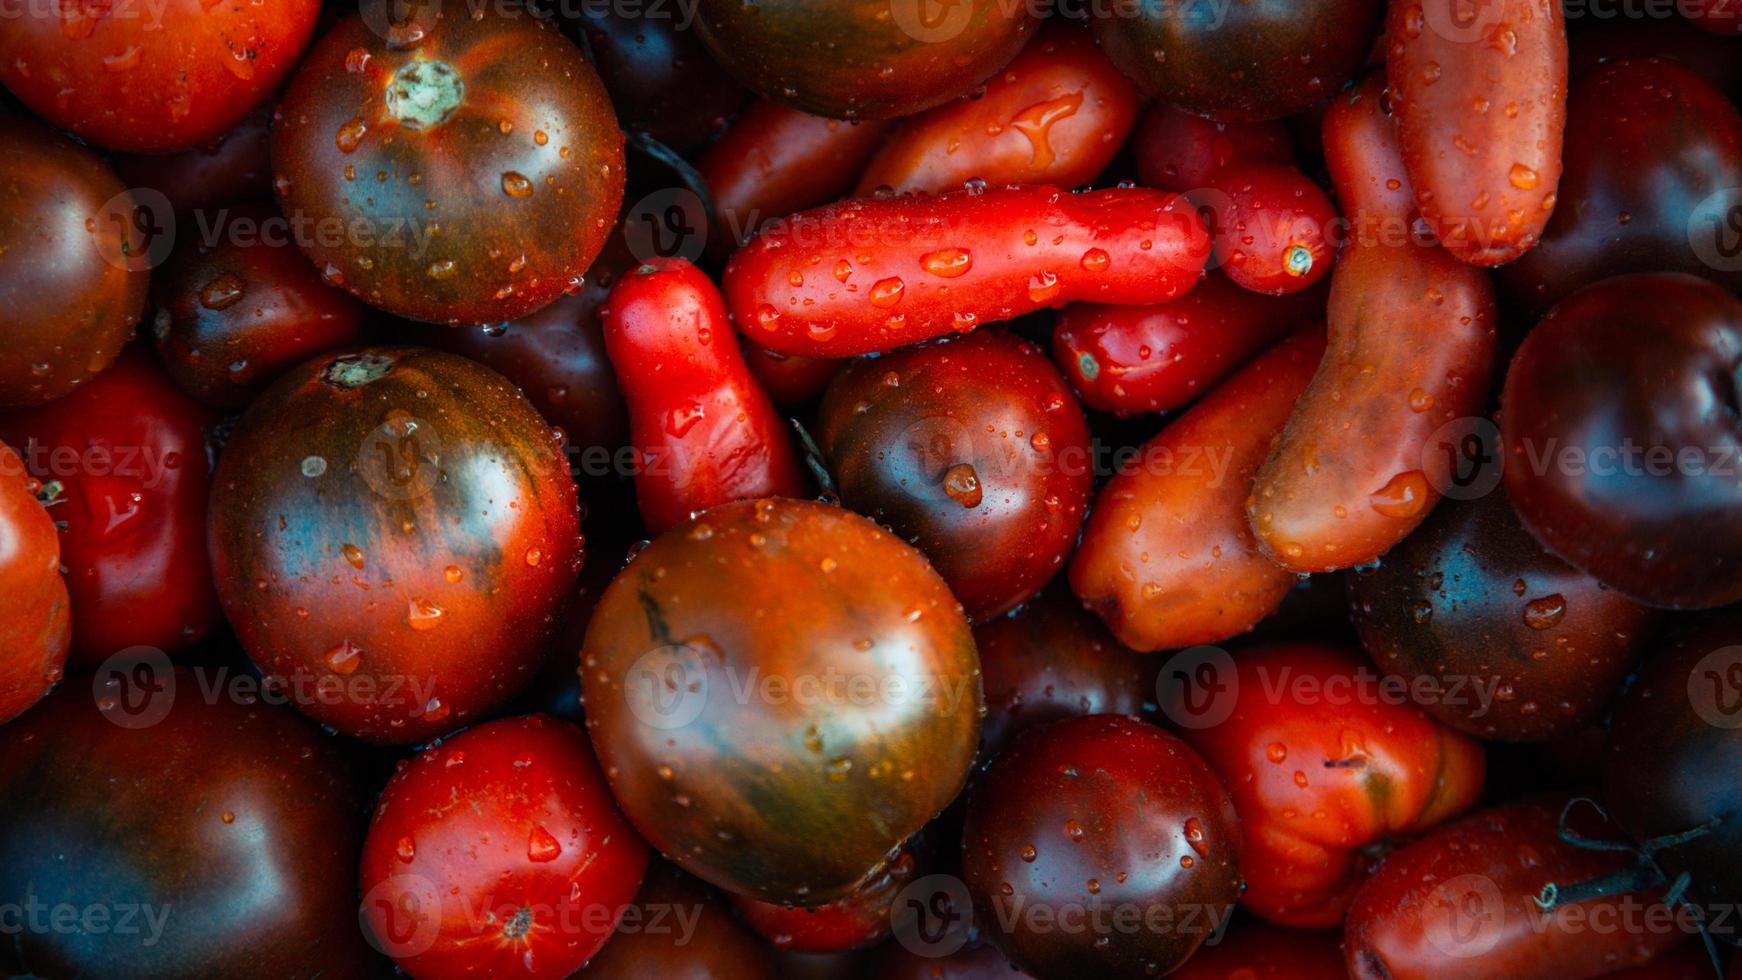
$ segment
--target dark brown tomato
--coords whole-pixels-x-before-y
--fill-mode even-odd
[[[285,370],[319,353],[361,342],[368,308],[348,294],[327,284],[294,243],[289,226],[271,205],[251,205],[222,211],[210,237],[188,239],[158,273],[153,285],[153,331],[164,367],[181,388],[209,406],[239,410]]]
[[[1019,732],[1066,717],[1088,714],[1137,715],[1153,692],[1151,663],[1121,643],[1066,590],[1055,587],[1014,614],[989,621],[975,628],[976,644],[981,657],[987,712],[981,733],[988,755],[1000,753]]]
[[[1505,271],[1508,284],[1537,310],[1545,309],[1584,286],[1623,273],[1662,271],[1702,275],[1734,289],[1742,286],[1742,255],[1735,246],[1734,207],[1742,198],[1742,117],[1724,94],[1677,62],[1654,60],[1616,62],[1594,70],[1575,85],[1569,105],[1560,203],[1538,246]]]
[[[21,116],[0,116],[0,348],[0,407],[37,405],[63,396],[109,366],[129,339],[143,311],[148,283],[148,259],[139,251],[147,242],[132,224],[135,203],[115,174],[92,152]]]
[[[225,611],[247,651],[267,675],[289,684],[299,708],[342,732],[376,742],[415,743],[481,718],[530,681],[576,577],[582,554],[574,482],[550,428],[505,378],[462,357],[419,348],[371,348],[360,353],[320,357],[296,368],[255,401],[230,438],[214,476],[209,528],[214,569]]]
[[[601,249],[617,214],[625,183],[622,138],[602,83],[578,50],[554,28],[516,5],[475,16],[463,0],[415,4],[409,20],[378,24],[359,15],[342,20],[312,48],[286,90],[271,137],[276,192],[287,214],[311,229],[300,244],[327,278],[372,305],[412,319],[450,323],[500,322],[528,315],[574,286]],[[387,7],[367,8],[385,21]]]
[[[1350,612],[1367,652],[1384,671],[1432,694],[1416,700],[1427,713],[1456,729],[1487,739],[1542,742],[1570,734],[1596,719],[1633,667],[1650,623],[1650,612],[1548,553],[1524,530],[1502,492],[1475,502],[1446,502],[1415,532],[1385,555],[1377,566],[1349,573]]]
[[[1016,965],[1039,976],[1091,975],[1110,978],[1149,978],[1174,971],[1231,915],[1242,886],[1238,862],[1240,831],[1232,801],[1208,764],[1182,741],[1156,727],[1122,716],[1096,715],[1067,719],[1027,733],[986,773],[970,804],[963,840],[963,876],[976,905],[976,919]],[[1169,928],[1116,928],[1112,922],[1119,909],[1135,910],[1148,922],[1165,915]]]
[[[1163,0],[1138,1],[1094,6],[1096,36],[1109,58],[1149,94],[1192,113],[1224,122],[1255,122],[1288,116],[1334,94],[1364,62],[1379,29],[1383,5],[1379,0],[1347,0],[1302,4],[1273,3],[1268,0],[1234,0],[1225,4],[1181,4]]]
[[[356,871],[367,807],[353,783],[341,747],[291,711],[270,705],[199,697],[199,677],[145,661],[145,673],[114,671],[98,680],[98,699],[89,680],[62,688],[8,728],[0,744],[0,791],[9,803],[0,813],[0,902],[109,910],[108,929],[25,928],[0,945],[0,969],[38,976],[361,978],[373,975],[379,962],[364,944],[357,917]],[[128,908],[136,910],[131,930],[119,927]]]
[[[728,903],[718,892],[670,864],[656,859],[650,867],[634,902],[624,912],[614,937],[576,975],[587,980],[643,980],[652,976],[664,980],[766,980],[774,974],[774,950],[734,917]]]
[[[808,112],[839,118],[881,119],[909,115],[965,95],[1016,55],[1039,22],[1032,4],[968,0],[939,9],[930,4],[887,0],[763,0],[749,5],[736,0],[700,0],[698,25],[705,44],[726,69],[761,95]]]
[[[602,597],[587,635],[581,671],[589,731],[617,798],[642,836],[686,870],[736,894],[773,902],[820,906],[845,894],[891,859],[892,851],[954,799],[964,783],[978,743],[981,700],[978,657],[956,600],[920,554],[864,517],[817,502],[772,498],[719,505],[661,535],[636,556]]]
[[[847,362],[841,359],[780,355],[757,346],[745,339],[742,344],[745,363],[751,374],[779,409],[790,412],[808,404],[822,395]]]
[[[574,24],[592,55],[625,132],[644,133],[680,153],[692,152],[721,130],[748,96],[710,56],[689,24],[670,14],[689,8],[628,4],[582,4]]]
[[[272,194],[269,126],[275,106],[268,104],[258,108],[207,146],[164,155],[116,155],[113,160],[116,171],[129,187],[154,189],[164,194],[182,221],[198,221],[211,216],[198,213],[269,199]],[[181,227],[196,228],[193,223]]]
[[[850,365],[829,388],[819,412],[817,442],[832,466],[844,504],[889,526],[927,554],[975,622],[1000,615],[1036,593],[1061,567],[1076,539],[1094,476],[1086,420],[1068,385],[1042,349],[1001,331],[987,330],[933,345],[910,348]]]

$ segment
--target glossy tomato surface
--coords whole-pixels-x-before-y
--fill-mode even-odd
[[[0,724],[10,721],[39,700],[62,676],[71,633],[67,588],[60,572],[60,548],[52,519],[37,498],[38,486],[14,451],[0,443],[0,543],[0,588],[8,597],[5,622],[0,627]]]
[[[624,910],[613,936],[576,976],[590,980],[641,980],[649,976],[665,980],[763,980],[776,975],[774,948],[735,918],[730,905],[721,894],[665,861],[654,860],[634,901]]]
[[[629,133],[644,133],[681,153],[692,152],[721,130],[749,97],[706,52],[692,24],[673,14],[678,8],[630,4],[594,4],[563,8],[577,14],[571,24],[585,40],[623,128]]]
[[[180,221],[192,219],[195,229],[202,215],[211,219],[222,208],[270,200],[273,186],[269,131],[275,103],[263,104],[226,131],[195,148],[176,153],[158,154],[117,154],[112,159],[116,172],[129,187],[152,189],[164,194]]]
[[[1141,185],[1183,193],[1205,189],[1218,171],[1235,162],[1291,164],[1295,154],[1287,125],[1280,121],[1253,123],[1230,123],[1211,120],[1165,104],[1157,104],[1146,111],[1135,128],[1131,145]]]
[[[841,898],[827,905],[808,908],[771,903],[740,897],[732,902],[741,919],[777,948],[792,953],[837,953],[871,946],[889,934],[904,889],[921,871],[911,845],[903,847],[902,853]]]

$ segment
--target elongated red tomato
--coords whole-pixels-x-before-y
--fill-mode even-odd
[[[1384,71],[1375,70],[1331,101],[1321,128],[1325,160],[1347,228],[1348,241],[1358,244],[1400,243],[1406,240],[1418,211],[1415,193],[1404,165]]]
[[[1208,234],[1194,207],[1179,195],[1140,188],[1119,188],[1074,195],[1046,185],[843,202],[796,215],[735,254],[724,272],[723,288],[734,320],[753,342],[780,353],[838,357],[882,351],[1068,302],[1152,304],[1176,298],[1197,282],[1210,250]]]
[[[735,499],[806,495],[810,487],[782,418],[749,372],[717,290],[705,274],[680,258],[641,265],[618,281],[601,312],[607,350],[631,413],[631,441],[642,457],[635,479],[640,509],[650,532],[657,534],[696,511]]]
[[[1511,261],[1536,244],[1552,212],[1560,176],[1568,75],[1568,49],[1561,3],[1550,0],[1395,0],[1390,4],[1388,74],[1404,159],[1423,214],[1452,255],[1467,263],[1491,267]]]
[[[1336,208],[1317,185],[1293,167],[1269,164],[1238,164],[1221,169],[1214,177],[1207,197],[1215,214],[1214,251],[1217,262],[1231,280],[1246,289],[1270,295],[1293,293],[1310,287],[1330,271],[1334,257],[1333,224],[1337,216]]]

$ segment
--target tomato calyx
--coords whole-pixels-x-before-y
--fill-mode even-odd
[[[409,131],[433,129],[447,120],[464,100],[465,89],[464,80],[454,68],[442,61],[415,59],[398,68],[387,85],[384,96],[388,115]]]

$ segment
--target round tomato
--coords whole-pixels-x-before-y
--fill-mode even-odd
[[[904,886],[914,878],[919,867],[910,844],[895,858],[844,896],[827,905],[811,908],[782,905],[738,896],[732,902],[741,918],[777,948],[796,953],[819,953],[838,952],[870,946],[890,933],[894,906]]]
[[[37,498],[38,483],[28,475],[16,453],[0,443],[0,543],[0,589],[6,596],[4,621],[0,623],[0,725],[13,719],[38,701],[62,677],[71,631],[67,589],[60,572],[60,549],[53,522]]]
[[[647,134],[681,154],[694,151],[720,131],[748,97],[708,54],[694,31],[677,17],[666,16],[667,8],[650,4],[588,4],[579,4],[579,16],[572,21],[593,57],[624,129]]]
[[[1335,207],[1319,187],[1291,166],[1246,163],[1228,166],[1217,171],[1206,194],[1212,200],[1214,257],[1229,279],[1247,289],[1272,296],[1303,291],[1324,277],[1330,270],[1334,255],[1331,225],[1338,215]]]
[[[730,906],[717,892],[669,864],[656,860],[648,871],[639,893],[618,922],[616,933],[576,976],[590,980],[644,980],[653,976],[665,980],[763,980],[776,975],[774,949],[733,917]]]
[[[269,147],[269,126],[275,106],[262,105],[211,143],[179,153],[117,155],[113,160],[116,171],[130,188],[153,188],[164,194],[181,220],[193,219],[181,228],[199,230],[200,213],[270,199],[272,192],[272,172]]]

